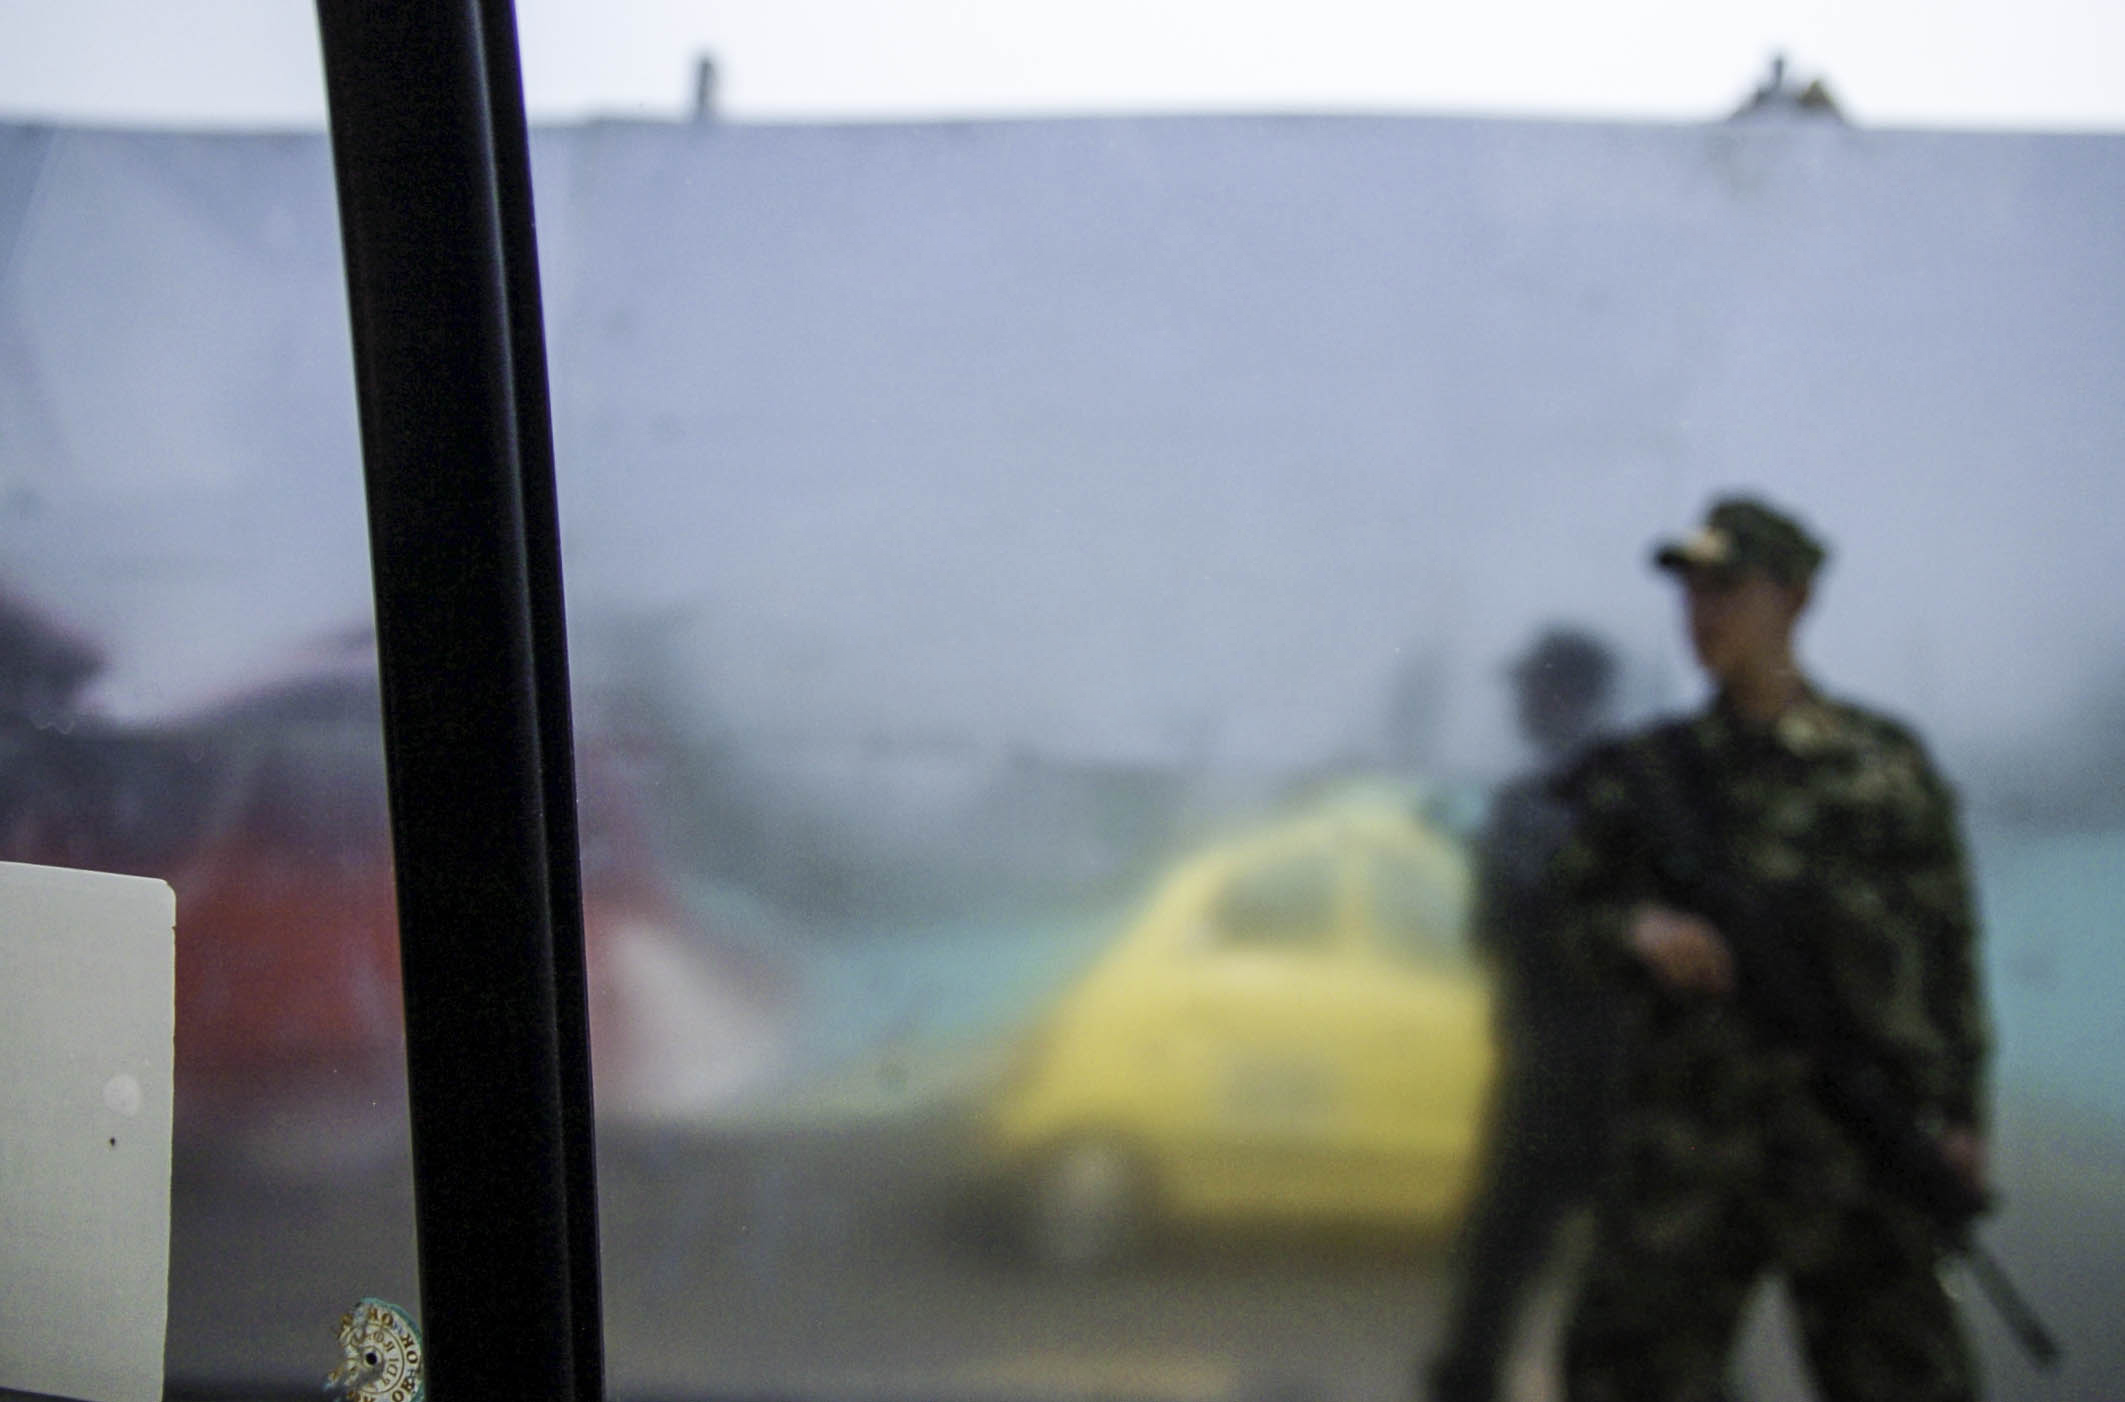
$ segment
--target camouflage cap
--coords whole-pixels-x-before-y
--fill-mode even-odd
[[[1756,568],[1783,584],[1807,583],[1827,556],[1826,548],[1797,521],[1756,498],[1732,497],[1715,502],[1700,529],[1684,539],[1662,542],[1652,557],[1657,568],[1679,573],[1699,571],[1736,575]]]

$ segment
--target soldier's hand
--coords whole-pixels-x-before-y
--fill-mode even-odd
[[[1699,917],[1651,904],[1639,906],[1630,917],[1628,939],[1633,952],[1663,985],[1675,991],[1722,995],[1732,992],[1734,977],[1732,954],[1723,938],[1713,926]]]
[[[1943,1132],[1940,1139],[1940,1153],[1974,1193],[1982,1196],[1988,1192],[1989,1172],[1986,1142],[1980,1133],[1970,1126],[1952,1125]]]

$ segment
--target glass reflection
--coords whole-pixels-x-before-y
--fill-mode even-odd
[[[1754,485],[1807,507],[1843,547],[1807,647],[1845,686],[1922,722],[1967,798],[1999,1044],[1997,1149],[2010,1207],[1990,1229],[2075,1348],[2075,1379],[2125,1377],[2099,1305],[2125,1286],[2114,1158],[2125,1106],[2108,992],[2125,978],[2105,923],[2123,885],[2115,475],[2124,146],[2116,138],[1875,133],[1815,112],[1755,112],[1744,125],[1645,127],[1412,119],[1187,119],[810,128],[598,123],[535,135],[573,629],[613,1380],[620,1394],[1228,1396],[1284,1382],[1395,1396],[1444,1324],[1445,1250],[1467,1194],[1490,1067],[1485,978],[1464,937],[1468,853],[1496,787],[1529,763],[1504,668],[1545,620],[1584,617],[1615,644],[1621,721],[1694,703],[1670,608],[1643,550],[1722,487]],[[321,1375],[338,1313],[366,1293],[414,1304],[394,946],[346,328],[323,138],[88,132],[0,125],[0,545],[7,561],[0,856],[166,875],[179,888],[181,1133],[171,1375],[205,1381]],[[1971,1310],[1997,1396],[2036,1395],[1991,1321]],[[1758,1332],[1741,1365],[1752,1395],[1784,1395],[1792,1361]],[[1537,1380],[1548,1296],[1520,1350]]]

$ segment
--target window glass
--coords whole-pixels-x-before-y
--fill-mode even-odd
[[[175,890],[175,1084],[165,1360],[174,1393],[241,1396],[288,1377],[320,1381],[337,1361],[336,1322],[365,1295],[418,1307],[398,954],[351,348],[329,153],[322,132],[203,131],[0,120],[0,860],[160,877]],[[101,41],[118,51],[141,36],[115,24]]]
[[[1983,935],[1973,958],[1995,1034],[1987,1090],[2003,1209],[1982,1228],[2076,1350],[2068,1390],[2112,1396],[2123,1377],[2125,1054],[2113,995],[2125,982],[2125,601],[2116,542],[2125,531],[2125,139],[2113,133],[1907,131],[1773,85],[1739,115],[1659,123],[1406,114],[787,123],[673,114],[541,123],[531,138],[572,646],[611,1382],[616,1396],[1391,1395],[1438,1336],[1491,1067],[1489,988],[1542,997],[1564,968],[1531,892],[1562,837],[1554,784],[1603,740],[1714,702],[1682,599],[1648,557],[1735,489],[1792,507],[1831,544],[1799,637],[1803,674],[1918,736],[1955,793]],[[353,376],[329,152],[323,132],[0,119],[0,858],[155,874],[178,891],[177,1113],[168,1354],[175,1393],[237,1398],[325,1374],[338,1316],[364,1295],[417,1305],[395,929]],[[1233,861],[1350,802],[1428,815],[1483,878],[1489,981],[1463,965],[1460,900],[1390,849],[1361,863],[1364,910],[1423,977],[1202,999],[1182,960],[1143,959],[1180,910],[1238,948],[1315,948],[1336,929],[1337,881],[1325,856]],[[1274,1142],[1220,1119],[1217,1088],[1267,1065],[1313,1097]],[[1942,831],[1876,820],[1866,793],[1912,782],[1906,769],[1855,778],[1840,810],[1872,848],[1915,852]],[[1750,1396],[1797,1388],[1797,1357],[1759,1311],[1737,1367]],[[2047,1395],[1976,1303],[1967,1307],[1993,1396]],[[1600,675],[1598,725],[1563,725],[1556,679]],[[526,53],[553,52],[559,10],[527,11]],[[1605,665],[1548,645],[1560,627],[1600,641]],[[1539,1329],[1512,1377],[1545,1378]]]
[[[1486,885],[1539,875],[1554,843],[1547,784],[1601,739],[1707,705],[1712,691],[1653,542],[1691,535],[1716,496],[1751,490],[1800,512],[1834,547],[1799,639],[1807,676],[1915,728],[1965,800],[2002,1109],[2069,1102],[2046,1126],[2125,1124],[2125,1088],[2089,1076],[2087,1047],[2117,1043],[2108,1004],[2073,993],[2125,979],[2093,913],[2124,872],[2108,702],[2125,667],[2116,560],[2118,399],[2090,388],[2125,379],[2117,321],[2125,152],[2113,138],[1899,132],[1776,100],[1740,120],[1657,125],[1427,117],[767,124],[725,118],[554,125],[534,145],[581,719],[615,761],[645,856],[637,942],[617,941],[599,1061],[615,1379],[802,1379],[822,1393],[1031,1375],[1035,1393],[1154,1388],[1113,1358],[1214,1359],[1210,1393],[1299,1366],[1325,1391],[1358,1376],[1404,1382],[1424,1345],[1401,1323],[1345,1348],[1285,1333],[1310,1278],[1272,1251],[1230,1277],[1184,1265],[1160,1304],[978,1264],[1118,1249],[1147,1202],[1221,1202],[1238,1224],[1313,1228],[1338,1217],[1452,1238],[1450,1173],[1478,1152],[1489,1024],[1455,901],[1384,856],[1366,871],[1381,934],[1422,961],[1371,988],[1294,987],[1241,1008],[1184,981],[1208,961],[1143,959],[1177,909],[1255,947],[1308,947],[1333,900],[1321,866],[1270,864],[1220,889],[1210,875],[1240,847],[1364,792],[1453,833]],[[1234,1144],[1205,1085],[1266,1058],[1336,1089],[1321,1141]],[[2075,1197],[2062,1137],[1998,1143],[2014,1211],[1998,1231],[2029,1248]],[[1371,1258],[1361,1277],[1435,1338],[1451,1269],[1435,1257]],[[1545,997],[1566,968],[1540,927],[1484,948],[1494,988]],[[1562,723],[1555,678],[1602,676],[1604,709],[1591,733]],[[912,1258],[936,1265],[921,1299],[871,1288]],[[1560,626],[1598,639],[1606,664],[1539,647]],[[1796,1377],[1790,1347],[1765,1345],[1751,1377]],[[2124,1279],[2115,1236],[2073,1262]],[[1417,1140],[1461,1149],[1417,1163]]]

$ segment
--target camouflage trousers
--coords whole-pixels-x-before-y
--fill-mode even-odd
[[[1740,1315],[1755,1286],[1769,1271],[1784,1274],[1810,1372],[1824,1402],[1973,1402],[1978,1394],[1974,1366],[1954,1308],[1938,1275],[1940,1249],[1931,1225],[1903,1204],[1876,1200],[1856,1203],[1837,1221],[1836,1231],[1797,1261],[1782,1259],[1775,1232],[1751,1226],[1747,1202],[1688,1233],[1636,1230],[1627,1202],[1605,1209],[1587,1279],[1566,1339],[1567,1396],[1574,1402],[1714,1402],[1722,1397]]]

